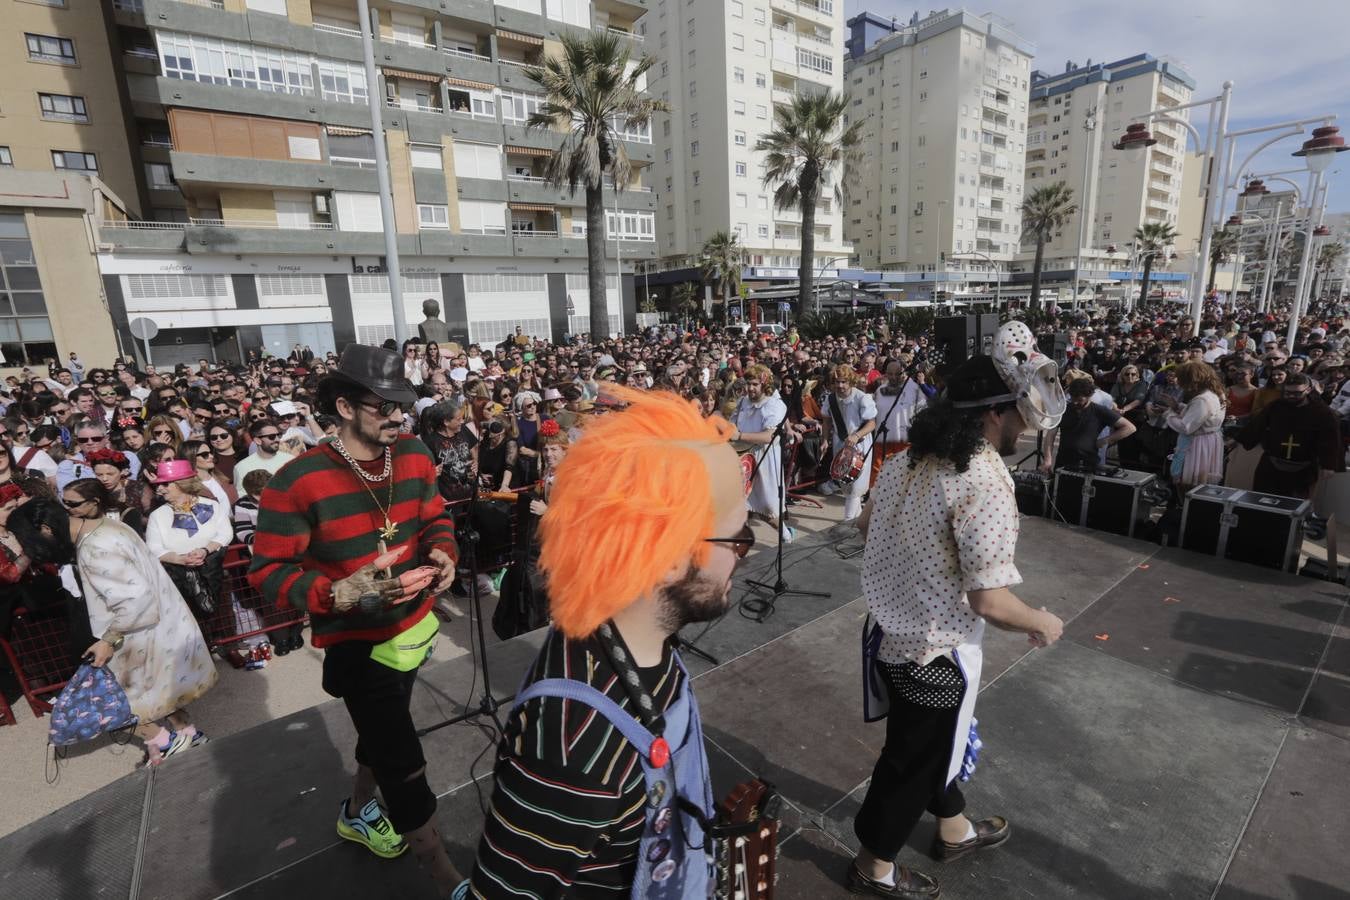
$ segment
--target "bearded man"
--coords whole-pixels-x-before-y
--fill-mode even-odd
[[[516,699],[499,749],[492,800],[467,896],[478,898],[536,897],[581,900],[634,896],[708,897],[711,876],[702,825],[688,804],[706,818],[712,809],[709,774],[695,698],[672,638],[684,625],[715,619],[726,612],[732,571],[755,541],[746,521],[740,465],[728,442],[734,429],[718,417],[703,418],[696,405],[665,391],[645,392],[616,387],[605,390],[630,405],[589,425],[558,466],[541,527],[540,567],[548,575],[552,628]]]

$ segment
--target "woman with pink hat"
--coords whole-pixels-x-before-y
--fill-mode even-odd
[[[201,616],[209,615],[218,603],[223,577],[223,550],[234,539],[229,510],[218,503],[201,480],[192,462],[180,459],[171,459],[159,463],[151,480],[158,495],[166,501],[149,515],[146,532],[146,544],[163,565],[190,605]]]

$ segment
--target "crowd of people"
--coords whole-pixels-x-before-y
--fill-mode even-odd
[[[430,824],[419,756],[402,747],[394,779],[367,737],[388,723],[355,685],[378,681],[392,695],[410,691],[411,680],[368,665],[370,644],[434,625],[439,590],[500,594],[494,626],[504,638],[551,622],[572,638],[602,627],[568,604],[582,604],[562,554],[528,537],[567,510],[611,502],[606,493],[553,495],[560,471],[617,464],[611,453],[571,453],[588,435],[608,429],[637,449],[643,437],[599,423],[640,396],[675,395],[700,419],[648,406],[662,424],[732,445],[743,458],[734,505],[715,495],[701,514],[736,533],[722,540],[740,557],[754,543],[744,515],[764,520],[783,542],[794,540],[793,508],[805,490],[842,496],[844,521],[865,531],[887,457],[907,451],[925,408],[940,409],[957,361],[927,326],[910,335],[888,318],[873,318],[838,336],[662,327],[593,344],[581,339],[559,346],[520,331],[491,347],[410,340],[354,375],[357,354],[317,356],[301,346],[289,357],[156,368],[127,359],[89,368],[78,359],[8,378],[0,405],[0,634],[18,607],[70,616],[73,656],[116,661],[151,766],[207,740],[186,710],[217,678],[199,622],[232,599],[222,576],[227,557],[254,555],[253,584],[271,602],[310,614],[315,646],[326,650],[325,690],[344,698],[362,736],[357,783],[339,815],[339,833],[387,856],[414,847],[444,883],[451,876]],[[1344,470],[1341,421],[1350,414],[1350,330],[1336,306],[1313,308],[1289,354],[1278,316],[1210,303],[1199,328],[1172,307],[1034,313],[1035,346],[1056,365],[1069,401],[1063,417],[1040,433],[1042,468],[1119,465],[1156,471],[1174,487],[1173,504],[1192,486],[1222,481],[1232,447],[1261,448],[1253,486],[1260,491],[1307,498],[1327,473]],[[962,388],[999,414],[982,423],[1001,453],[1017,438],[996,380],[973,389],[968,371]],[[370,500],[377,542],[351,550],[342,517]],[[993,842],[949,801],[943,840]],[[477,536],[478,566],[467,567],[452,533],[470,523]],[[283,654],[304,644],[298,628],[279,633],[254,655]],[[881,849],[894,843],[897,830],[870,806],[868,831]],[[887,854],[878,850],[864,861],[863,890],[882,884]],[[519,839],[499,830],[487,856],[504,867]],[[601,853],[591,872],[599,885],[630,876]],[[679,662],[654,644],[643,656],[672,676]],[[335,612],[358,609],[375,625],[353,632]],[[542,680],[572,651],[561,643],[534,674]],[[659,701],[675,705],[686,686],[670,676]],[[396,550],[410,514],[418,553]],[[1028,634],[1057,634],[1051,622],[1022,616]],[[394,807],[392,825],[375,799],[375,787]],[[631,479],[633,472],[591,472],[589,477]],[[537,889],[524,877],[513,889]]]

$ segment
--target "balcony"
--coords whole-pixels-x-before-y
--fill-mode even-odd
[[[609,26],[595,28],[594,30],[623,38],[639,43],[645,43],[644,36],[633,31]]]
[[[418,101],[406,98],[396,97],[388,97],[386,100],[386,105],[391,108],[401,109],[407,111],[415,111],[440,115],[444,113],[443,109],[437,105],[425,104]]]
[[[490,63],[491,59],[489,56],[469,51],[456,47],[442,47],[441,51],[445,54],[452,57],[460,59]]]
[[[224,0],[174,0],[174,2],[179,2],[191,5],[216,9],[221,10],[225,9],[225,5]]]
[[[1150,179],[1149,184],[1150,189],[1156,190],[1165,193],[1170,194],[1178,188],[1178,185],[1158,179]]]
[[[355,23],[349,26],[318,22],[313,23],[313,24],[313,29],[323,33],[332,34],[354,38],[359,40],[361,36],[361,31]]]
[[[789,89],[773,88],[771,93],[772,103],[779,103],[789,105],[793,102],[795,96],[795,92]]]

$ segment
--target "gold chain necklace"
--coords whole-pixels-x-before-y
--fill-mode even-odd
[[[358,477],[358,481],[365,489],[383,516],[383,526],[379,531],[379,541],[382,546],[395,539],[398,529],[396,524],[392,522],[390,515],[394,500],[394,485],[392,461],[392,451],[390,447],[385,447],[385,464],[383,477],[389,480],[387,505],[382,505],[368,482],[373,480],[349,454],[340,439],[333,439],[332,444],[341,457],[346,461]]]

